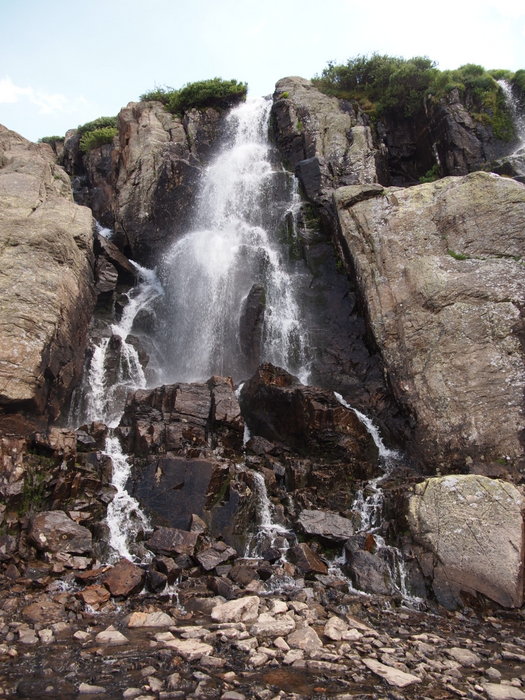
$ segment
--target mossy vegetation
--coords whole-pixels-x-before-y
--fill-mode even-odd
[[[466,64],[455,70],[440,71],[429,57],[415,57],[407,59],[385,55],[373,54],[369,56],[358,56],[341,65],[330,63],[313,81],[321,91],[340,98],[357,100],[362,108],[373,119],[396,114],[411,117],[424,113],[425,101],[438,102],[456,91],[471,114],[476,120],[491,127],[496,137],[508,141],[514,137],[514,129],[511,116],[508,110],[503,92],[497,81],[503,79],[509,80],[512,85],[525,87],[525,71],[487,70],[476,64]]]
[[[247,84],[236,80],[225,80],[217,78],[189,83],[177,90],[170,87],[156,87],[140,96],[140,101],[160,101],[171,113],[181,115],[192,108],[203,109],[209,107],[220,109],[227,109],[244,100],[247,93]]]
[[[421,184],[433,182],[440,178],[440,168],[438,163],[435,163],[424,175],[419,178],[419,181]]]
[[[460,261],[469,259],[471,257],[467,255],[462,253],[456,252],[448,248],[447,253],[456,260]]]

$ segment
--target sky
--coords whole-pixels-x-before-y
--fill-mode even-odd
[[[64,135],[67,130],[101,116],[115,116],[121,108],[155,86],[181,87],[188,82],[216,77],[246,81],[252,96],[272,94],[276,80],[293,74],[308,78],[320,73],[329,61],[344,63],[350,58],[375,52],[405,57],[428,56],[442,69],[452,69],[466,63],[478,63],[487,68],[525,69],[525,0],[440,0],[432,3],[419,0],[161,0],[91,0],[79,4],[64,0],[0,0],[2,39],[0,46],[0,123],[32,140],[51,135]]]

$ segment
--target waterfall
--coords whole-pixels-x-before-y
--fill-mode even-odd
[[[525,114],[523,108],[519,103],[514,94],[511,86],[509,82],[505,80],[499,80],[498,83],[504,94],[507,106],[511,114],[516,133],[517,142],[512,153],[508,155],[505,159],[511,161],[517,175],[525,176]]]
[[[290,531],[284,526],[274,521],[274,514],[272,505],[269,498],[264,477],[260,472],[251,471],[253,478],[256,495],[258,530],[250,540],[247,546],[245,556],[248,558],[260,558],[264,546],[278,549],[281,554],[281,559],[284,559],[288,548],[288,541],[287,536],[290,536]]]
[[[110,436],[106,439],[105,453],[112,461],[112,485],[116,490],[115,496],[108,506],[106,520],[109,531],[109,544],[112,551],[110,558],[114,560],[123,557],[131,561],[137,560],[131,551],[131,545],[135,540],[138,533],[151,529],[147,518],[134,498],[130,496],[126,489],[126,485],[132,468],[123,452],[118,437]]]
[[[149,308],[154,301],[164,293],[155,271],[145,268],[132,261],[137,271],[139,283],[127,293],[128,302],[124,308],[119,322],[110,325],[110,335],[99,339],[94,343],[91,357],[85,370],[77,401],[73,401],[69,419],[69,423],[76,426],[93,421],[102,421],[110,427],[116,427],[120,420],[127,393],[132,390],[146,387],[146,378],[139,354],[130,337],[137,317],[140,312]]]
[[[194,228],[173,244],[162,261],[161,274],[166,293],[165,313],[167,322],[161,340],[164,346],[166,373],[163,381],[202,381],[214,374],[229,375],[239,380],[262,361],[269,361],[307,379],[306,341],[296,296],[295,269],[286,247],[277,241],[277,232],[285,226],[287,216],[294,204],[291,191],[286,202],[276,202],[275,192],[285,179],[283,171],[273,168],[268,137],[268,125],[271,101],[262,98],[249,100],[233,109],[227,117],[227,138],[222,150],[203,174],[199,195]],[[240,330],[243,323],[251,326],[251,348],[243,347]],[[258,295],[255,316],[261,320],[258,326],[249,314],[255,288]]]
[[[411,595],[407,587],[407,572],[403,554],[397,547],[387,544],[384,539],[379,533],[383,519],[384,495],[381,484],[391,473],[397,464],[402,463],[402,455],[398,452],[390,449],[385,445],[379,430],[370,418],[350,405],[338,392],[333,393],[341,405],[352,410],[371,436],[378,450],[379,465],[383,473],[379,476],[369,481],[363,489],[358,490],[351,509],[357,521],[357,534],[373,535],[377,554],[387,563],[392,586],[401,596],[404,601],[415,608],[422,604],[420,599]],[[341,556],[333,564],[341,564]]]

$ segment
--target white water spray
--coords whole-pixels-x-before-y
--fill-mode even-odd
[[[523,109],[516,98],[508,81],[499,79],[498,83],[504,94],[507,105],[511,114],[516,133],[517,143],[512,153],[504,159],[511,161],[517,174],[525,177],[525,114]]]
[[[288,548],[288,541],[287,536],[290,536],[290,531],[284,526],[276,522],[273,508],[270,500],[268,494],[265,480],[263,475],[259,472],[252,471],[256,496],[258,529],[247,545],[245,556],[248,558],[260,558],[263,546],[275,547],[277,544],[281,555],[281,560],[284,562]]]
[[[254,284],[264,289],[264,316],[259,360],[271,362],[307,379],[305,339],[295,292],[293,266],[287,258],[287,249],[276,242],[275,230],[284,224],[287,209],[276,205],[271,196],[283,173],[273,170],[267,133],[271,101],[260,98],[250,100],[233,109],[227,117],[231,138],[204,174],[199,197],[195,228],[172,245],[162,264],[162,276],[167,292],[166,298],[169,321],[164,337],[167,370],[165,381],[202,381],[214,374],[243,376],[251,361],[241,344],[240,329],[244,309]]]
[[[120,443],[117,437],[111,436],[106,439],[105,454],[110,457],[113,466],[112,483],[116,490],[113,500],[108,506],[106,520],[109,531],[109,544],[112,550],[112,560],[123,557],[135,562],[136,557],[131,550],[131,546],[140,532],[146,532],[151,529],[149,522],[136,500],[126,491],[126,484],[130,475],[131,467],[125,455],[122,451]]]

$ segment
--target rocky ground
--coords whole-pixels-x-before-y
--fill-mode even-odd
[[[507,612],[496,606],[475,612],[469,608],[453,613],[440,609],[413,610],[389,598],[355,593],[342,576],[317,575],[309,579],[288,577],[286,568],[274,567],[273,576],[265,582],[253,575],[255,562],[237,560],[234,566],[223,565],[218,576],[203,576],[194,571],[156,595],[146,591],[126,596],[136,583],[132,577],[140,567],[122,563],[96,571],[71,572],[57,579],[48,564],[36,562],[21,575],[9,568],[1,581],[0,652],[0,697],[43,698],[75,698],[81,695],[105,698],[219,698],[237,700],[244,698],[489,698],[493,700],[525,697],[525,641],[522,612]],[[216,593],[220,581],[229,600]]]

